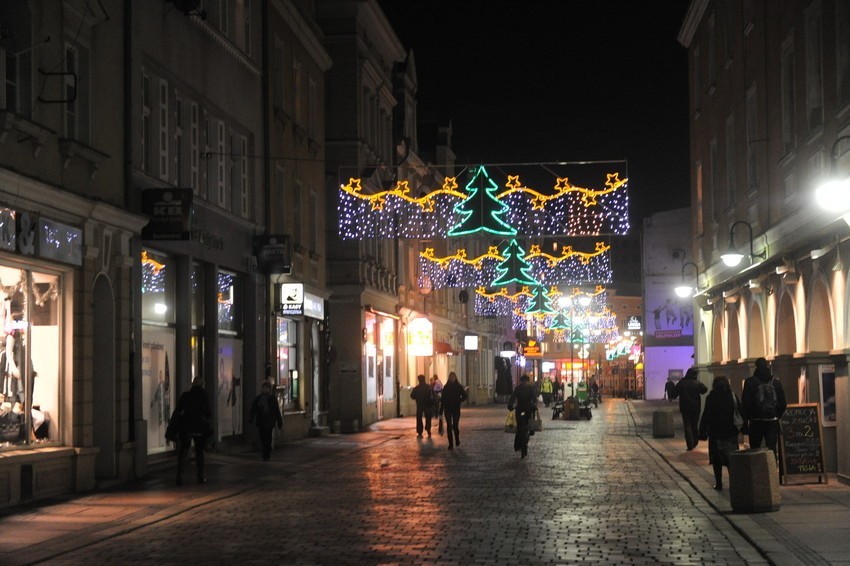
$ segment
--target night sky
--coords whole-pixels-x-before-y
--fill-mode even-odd
[[[419,120],[453,121],[453,147],[459,163],[534,163],[556,161],[627,160],[633,227],[645,214],[689,206],[687,50],[675,41],[688,7],[688,0],[505,1],[463,0],[378,0],[404,46],[414,52],[419,84]]]

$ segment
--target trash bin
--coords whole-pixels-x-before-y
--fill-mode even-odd
[[[778,470],[775,454],[768,448],[758,448],[733,452],[729,458],[729,484],[730,501],[733,511],[741,513],[753,513],[775,511],[779,510],[781,501]]]
[[[653,412],[653,419],[652,430],[653,438],[673,438],[675,435],[673,416],[673,412],[665,410],[658,410]]]
[[[578,400],[574,397],[569,397],[566,402],[567,408],[567,413],[566,418],[569,420],[578,420],[580,417],[579,408],[579,404]]]

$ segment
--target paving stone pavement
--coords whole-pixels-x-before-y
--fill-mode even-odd
[[[503,432],[504,405],[466,408],[461,419],[461,446],[450,452],[444,436],[416,439],[412,418],[391,419],[374,426],[372,432],[305,440],[277,450],[270,463],[262,463],[256,454],[212,455],[205,486],[187,480],[183,488],[171,486],[173,470],[163,471],[137,488],[95,494],[0,516],[0,563],[193,563],[382,564],[571,564],[585,562],[616,564],[757,564],[770,562],[643,438],[630,403],[607,399],[588,421],[552,421],[541,406],[545,430],[532,437],[528,459],[512,451],[512,435]]]

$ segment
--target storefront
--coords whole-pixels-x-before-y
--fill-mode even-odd
[[[129,241],[140,231],[145,219],[104,204],[97,204],[0,169],[0,225],[0,507],[94,487],[96,478],[130,477],[133,472],[133,426],[126,416],[130,407],[128,371],[130,340],[127,332],[131,299]],[[4,186],[16,186],[15,194],[3,192]]]
[[[289,439],[306,437],[316,427],[326,426],[327,406],[327,374],[325,361],[327,348],[327,322],[325,314],[325,298],[317,294],[317,290],[300,283],[282,283],[274,286],[273,303],[278,305],[273,314],[272,319],[276,367],[269,377],[273,380],[274,390],[285,421],[282,438]]]
[[[140,264],[140,316],[141,352],[138,370],[140,376],[139,409],[143,423],[145,453],[150,461],[160,459],[175,447],[164,439],[165,428],[181,393],[189,389],[192,381],[199,376],[204,381],[214,417],[215,442],[220,450],[242,442],[249,404],[258,391],[263,377],[265,332],[263,321],[256,321],[257,303],[264,295],[264,278],[256,276],[250,261],[253,251],[253,237],[249,229],[201,203],[196,202],[190,239],[185,241],[143,241],[138,253]]]

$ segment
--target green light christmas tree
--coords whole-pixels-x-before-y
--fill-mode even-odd
[[[453,211],[461,216],[460,222],[448,231],[447,236],[463,236],[479,232],[486,232],[496,235],[513,236],[517,234],[516,229],[503,221],[501,217],[510,210],[508,205],[499,201],[496,197],[496,191],[500,188],[490,177],[484,167],[480,165],[466,187],[468,198],[456,204]]]
[[[539,314],[543,315],[554,314],[555,312],[551,305],[551,301],[545,290],[542,286],[537,286],[534,291],[534,295],[530,305],[525,314]]]
[[[498,275],[491,285],[495,287],[513,284],[536,286],[540,283],[530,274],[531,265],[524,260],[525,252],[519,245],[517,240],[511,240],[510,244],[501,254],[505,256],[505,260],[499,263],[496,267]]]

